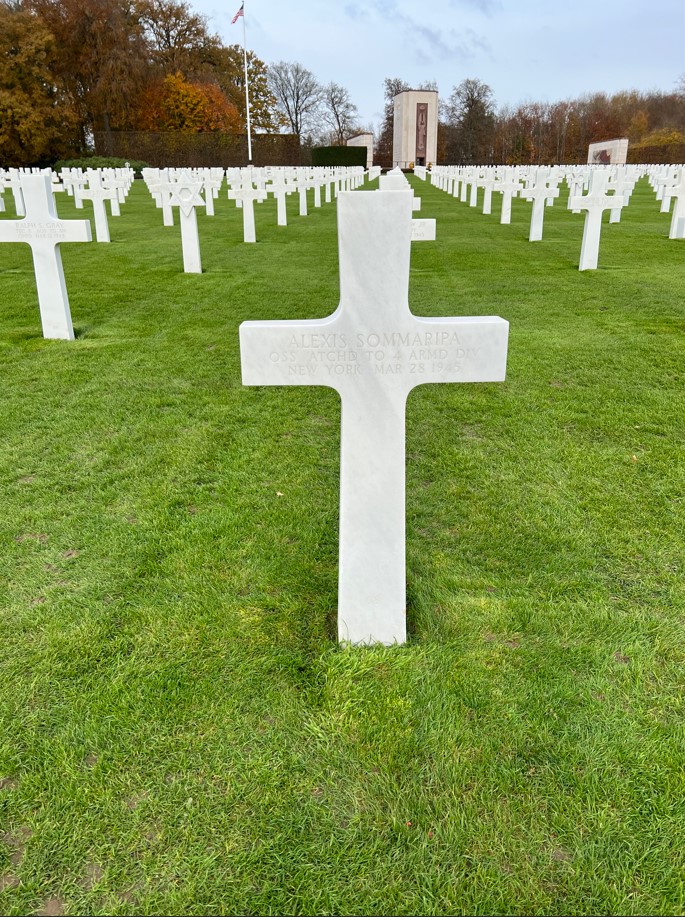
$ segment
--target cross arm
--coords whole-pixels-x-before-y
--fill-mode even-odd
[[[335,374],[327,368],[350,355],[348,349],[348,335],[336,333],[334,315],[319,320],[259,321],[242,322],[239,329],[242,375],[243,385],[326,385],[334,387]]]
[[[503,382],[506,374],[509,322],[497,316],[484,317],[432,318],[414,317],[414,328],[408,338],[408,347],[404,347],[410,387],[429,382]]]

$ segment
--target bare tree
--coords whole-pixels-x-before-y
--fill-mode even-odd
[[[353,104],[349,91],[338,84],[332,82],[323,88],[323,96],[321,117],[324,122],[331,130],[337,143],[342,145],[347,138],[353,134],[357,126],[358,112],[357,107]]]
[[[495,112],[493,96],[491,88],[481,80],[467,78],[453,88],[445,107],[449,132],[448,155],[450,162],[482,163],[490,161],[495,127]]]
[[[409,89],[410,85],[400,78],[385,78],[384,83],[384,93],[385,97],[384,116],[381,126],[376,146],[376,162],[386,168],[392,168],[393,146],[394,114],[394,97],[398,94]]]
[[[323,89],[311,72],[298,63],[281,61],[269,66],[268,78],[270,90],[277,100],[278,105],[293,133],[299,136],[314,125],[323,97]]]

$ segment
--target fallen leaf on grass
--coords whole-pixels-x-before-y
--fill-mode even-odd
[[[276,492],[276,496],[281,497],[285,495],[281,492]]]

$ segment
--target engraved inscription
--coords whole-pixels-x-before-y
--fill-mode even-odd
[[[423,160],[427,154],[427,135],[428,107],[428,103],[417,103],[416,110],[416,158]]]
[[[283,350],[272,350],[269,355],[269,362],[287,367],[288,376],[322,380],[337,376],[428,375],[449,372],[458,374],[466,361],[477,358],[481,348],[469,346],[458,333],[445,331],[426,331],[422,332],[384,332],[312,334],[291,334]]]
[[[52,239],[56,241],[65,241],[66,235],[66,227],[60,222],[40,222],[21,220],[16,225],[16,231],[18,240]]]
[[[436,237],[436,219],[413,219],[411,229],[413,230],[411,235],[412,241],[435,241]]]

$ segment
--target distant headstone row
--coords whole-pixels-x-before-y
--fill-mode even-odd
[[[501,193],[502,197],[500,223],[511,223],[511,199],[517,196],[533,203],[529,235],[529,241],[541,241],[543,233],[545,206],[552,206],[560,194],[560,186],[564,181],[569,188],[568,209],[575,213],[585,212],[585,222],[579,266],[580,271],[597,269],[603,211],[611,210],[610,223],[619,223],[622,210],[628,205],[636,183],[642,176],[647,176],[661,204],[661,212],[668,212],[674,201],[669,239],[685,239],[685,167],[676,165],[638,165],[582,166],[461,167],[457,166],[435,166],[429,174],[433,185],[472,207],[478,207],[479,191],[483,190],[482,202],[483,214],[491,214],[493,192]],[[418,177],[426,181],[426,169],[414,169]]]
[[[210,216],[214,216],[214,201],[219,195],[225,176],[228,186],[227,197],[243,210],[243,239],[245,243],[256,243],[255,204],[264,202],[270,193],[277,200],[277,225],[287,226],[286,196],[298,192],[300,216],[308,216],[308,191],[314,190],[314,208],[322,207],[322,189],[325,189],[325,202],[330,203],[341,190],[351,190],[361,185],[368,176],[363,167],[317,168],[257,168],[249,167],[224,170],[219,168],[189,169],[145,169],[142,174],[149,191],[163,214],[164,226],[173,225],[173,207],[179,207],[185,273],[200,273],[202,269],[196,215],[196,208],[201,207]]]

